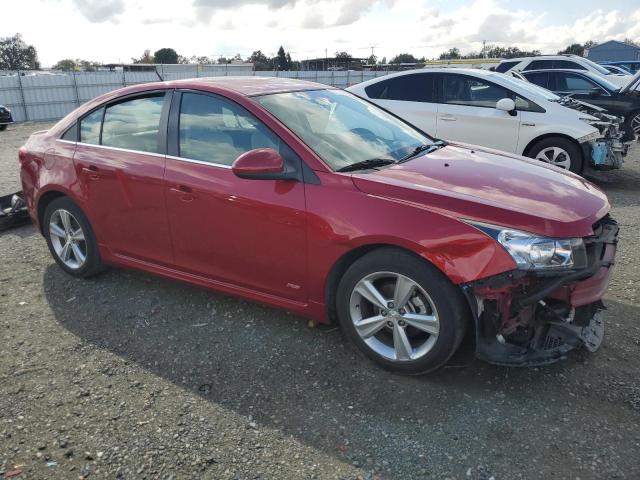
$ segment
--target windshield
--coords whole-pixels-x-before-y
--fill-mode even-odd
[[[433,139],[377,107],[364,101],[349,93],[338,90],[315,90],[267,95],[255,98],[259,103],[282,122],[326,162],[332,169],[337,170],[359,162],[376,159],[384,159],[399,160],[420,146],[433,144]]]
[[[602,66],[588,59],[584,58],[580,59],[589,65],[599,73],[603,74],[604,75],[612,75],[612,73]]]

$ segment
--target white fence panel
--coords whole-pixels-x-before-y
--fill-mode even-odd
[[[255,76],[300,79],[343,88],[371,79],[388,74],[386,71],[261,71],[255,72],[248,69],[222,65],[194,65],[193,68],[175,68],[171,66],[158,66],[159,76],[155,71],[139,72],[90,72],[44,75],[22,75],[12,74],[0,76],[0,103],[11,108],[14,120],[18,122],[28,120],[34,121],[59,119],[80,105],[102,94],[130,85],[159,81],[161,77],[167,80],[172,80],[203,77],[232,76]]]

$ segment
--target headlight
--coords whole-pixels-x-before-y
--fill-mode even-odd
[[[498,226],[469,222],[474,226],[490,236],[503,246],[516,263],[519,269],[528,270],[577,269],[587,267],[586,249],[582,238],[559,239],[537,236],[529,233],[511,229],[505,229]]]

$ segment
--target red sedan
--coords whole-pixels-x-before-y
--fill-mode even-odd
[[[446,364],[466,334],[474,338],[478,357],[504,365],[529,365],[553,362],[575,347],[598,348],[602,339],[601,301],[613,261],[618,228],[608,214],[610,207],[605,194],[582,178],[547,165],[484,148],[441,142],[376,106],[343,91],[308,82],[251,77],[190,80],[134,86],[106,94],[80,107],[47,131],[35,133],[19,151],[23,189],[31,217],[44,236],[55,260],[67,273],[83,278],[100,272],[106,265],[131,267],[281,307],[322,322],[335,321],[362,352],[385,367],[407,373],[424,373]]]

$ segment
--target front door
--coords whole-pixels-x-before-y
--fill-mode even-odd
[[[470,76],[455,74],[443,74],[442,79],[442,89],[441,102],[438,106],[437,127],[437,137],[447,140],[473,144],[510,152],[516,152],[520,125],[520,113],[511,114],[496,108],[496,103],[503,98],[513,98],[513,93],[502,87],[486,80]]]
[[[169,132],[169,153],[165,177],[168,215],[171,229],[176,264],[181,269],[219,281],[288,299],[306,300],[304,284],[306,275],[306,220],[304,183],[288,180],[250,180],[237,178],[231,170],[232,162],[244,152],[257,148],[275,148],[288,161],[301,161],[275,134],[242,107],[220,96],[191,92],[178,92],[172,106],[171,117],[178,116]]]
[[[166,263],[170,261],[172,253],[165,207],[163,182],[165,163],[164,149],[160,127],[163,108],[168,109],[169,103],[165,104],[165,91],[126,99],[97,109],[80,120],[80,141],[75,152],[74,161],[83,193],[88,203],[89,215],[95,228],[98,241],[109,248],[113,253],[156,263]]]

